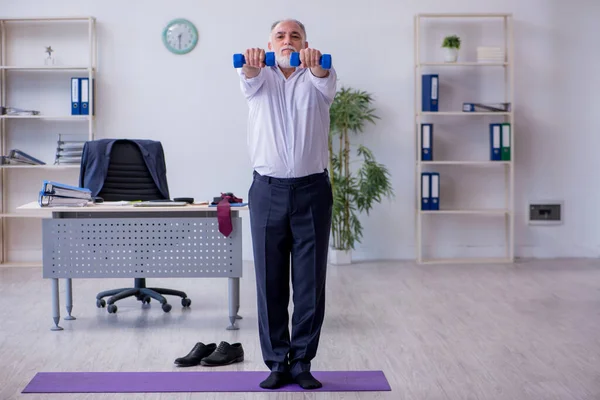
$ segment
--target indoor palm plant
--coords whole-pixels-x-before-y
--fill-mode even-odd
[[[447,62],[456,62],[458,57],[458,51],[461,45],[461,39],[456,35],[451,35],[445,37],[442,44],[442,48],[446,49],[445,60]]]
[[[357,214],[364,211],[368,214],[375,202],[381,202],[382,198],[393,194],[388,171],[384,165],[378,163],[370,150],[362,145],[356,146],[356,158],[352,159],[355,152],[351,151],[350,134],[362,133],[365,123],[369,122],[374,124],[378,117],[374,114],[374,110],[371,106],[372,98],[370,94],[363,91],[343,87],[337,92],[330,110],[331,121],[329,138],[330,176],[334,198],[333,207],[331,239],[332,237],[331,262],[335,264],[345,264],[351,262],[351,252],[362,237],[362,227]]]

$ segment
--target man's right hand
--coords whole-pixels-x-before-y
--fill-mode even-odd
[[[265,60],[265,53],[264,49],[258,48],[249,48],[244,53],[245,63],[243,67],[243,71],[247,78],[251,78],[256,76],[260,73],[260,69],[266,67]]]

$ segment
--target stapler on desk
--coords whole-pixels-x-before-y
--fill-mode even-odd
[[[194,202],[194,198],[190,197],[180,197],[172,199],[176,202],[185,202],[189,204],[193,204]]]

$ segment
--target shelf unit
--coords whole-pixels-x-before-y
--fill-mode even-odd
[[[95,136],[95,111],[88,115],[70,115],[69,99],[62,95],[70,92],[70,76],[87,77],[90,83],[89,90],[89,111],[95,110],[95,98],[97,58],[96,19],[91,16],[64,16],[66,17],[12,18],[0,19],[0,106],[27,108],[12,102],[11,96],[19,89],[10,88],[12,82],[26,80],[30,77],[40,78],[45,82],[58,79],[61,97],[56,96],[55,102],[62,102],[51,108],[61,111],[45,114],[41,107],[39,115],[0,115],[0,153],[5,156],[10,149],[8,143],[11,137],[19,135],[23,130],[21,121],[35,121],[39,124],[54,123],[67,124],[77,132],[78,140],[93,140]],[[8,205],[11,194],[7,187],[10,181],[17,180],[21,186],[21,171],[33,171],[40,183],[45,179],[52,180],[54,174],[60,171],[79,171],[79,165],[53,165],[54,160],[44,159],[47,165],[0,165],[0,226],[1,239],[0,266],[30,266],[41,265],[41,259],[34,261],[10,261],[8,255],[8,239],[12,233],[7,220],[41,218],[41,214],[36,216],[18,213],[13,210],[18,204]],[[64,65],[44,65],[43,46],[53,45],[52,39],[56,39],[62,46],[60,50],[63,54],[75,54],[79,61]],[[40,143],[28,141],[21,150],[31,154],[40,148]],[[30,192],[27,187],[25,202],[36,201],[39,190]],[[40,97],[48,94],[37,90],[30,90],[35,84],[26,87],[28,95]],[[86,127],[71,127],[71,121],[78,121],[77,124],[85,123]],[[79,46],[75,48],[69,47],[76,39]],[[77,29],[79,37],[72,36],[73,29]],[[65,183],[77,184],[76,178]],[[47,32],[60,32],[57,37]],[[60,29],[67,29],[68,34],[64,34]],[[16,30],[19,34],[12,34],[12,30]],[[41,128],[39,134],[46,135]],[[70,71],[74,75],[64,75]],[[26,130],[33,131],[30,125]],[[22,101],[24,96],[17,96]]]
[[[414,19],[414,53],[415,117],[414,130],[416,146],[416,172],[415,176],[416,190],[416,220],[415,227],[417,264],[476,263],[514,263],[514,175],[515,143],[514,106],[514,47],[512,14],[495,13],[481,14],[440,13],[438,14],[417,14]],[[478,124],[481,117],[496,117],[500,123],[504,122],[511,123],[510,140],[511,154],[510,161],[498,161],[438,160],[422,161],[421,152],[421,123],[426,123],[438,116],[463,118]],[[422,85],[421,78],[424,68],[435,71],[453,69],[502,68],[504,73],[504,86],[503,101],[511,104],[510,112],[466,112],[441,109],[437,112],[422,112]],[[434,168],[443,166],[460,166],[468,168],[479,168],[483,171],[490,168],[503,168],[505,193],[504,206],[500,208],[484,209],[444,209],[444,198],[440,197],[440,210],[421,210],[421,173],[425,172],[425,167]],[[434,218],[440,215],[470,216],[483,217],[504,217],[505,256],[496,258],[424,258],[423,253],[423,218]],[[475,61],[433,62],[422,60],[421,49],[422,45],[421,36],[423,21],[428,18],[475,22],[475,18],[483,23],[493,20],[502,24],[502,38],[505,57],[504,62],[479,62]],[[489,132],[488,126],[482,125],[482,132]]]

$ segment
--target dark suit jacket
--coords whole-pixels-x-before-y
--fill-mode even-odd
[[[80,169],[79,186],[83,188],[87,188],[91,190],[93,196],[97,196],[101,190],[107,174],[112,147],[115,142],[119,140],[128,140],[138,145],[138,146],[155,183],[165,199],[170,199],[166,176],[166,166],[163,148],[161,142],[157,141],[137,139],[98,139],[100,140],[89,141],[84,144]]]

